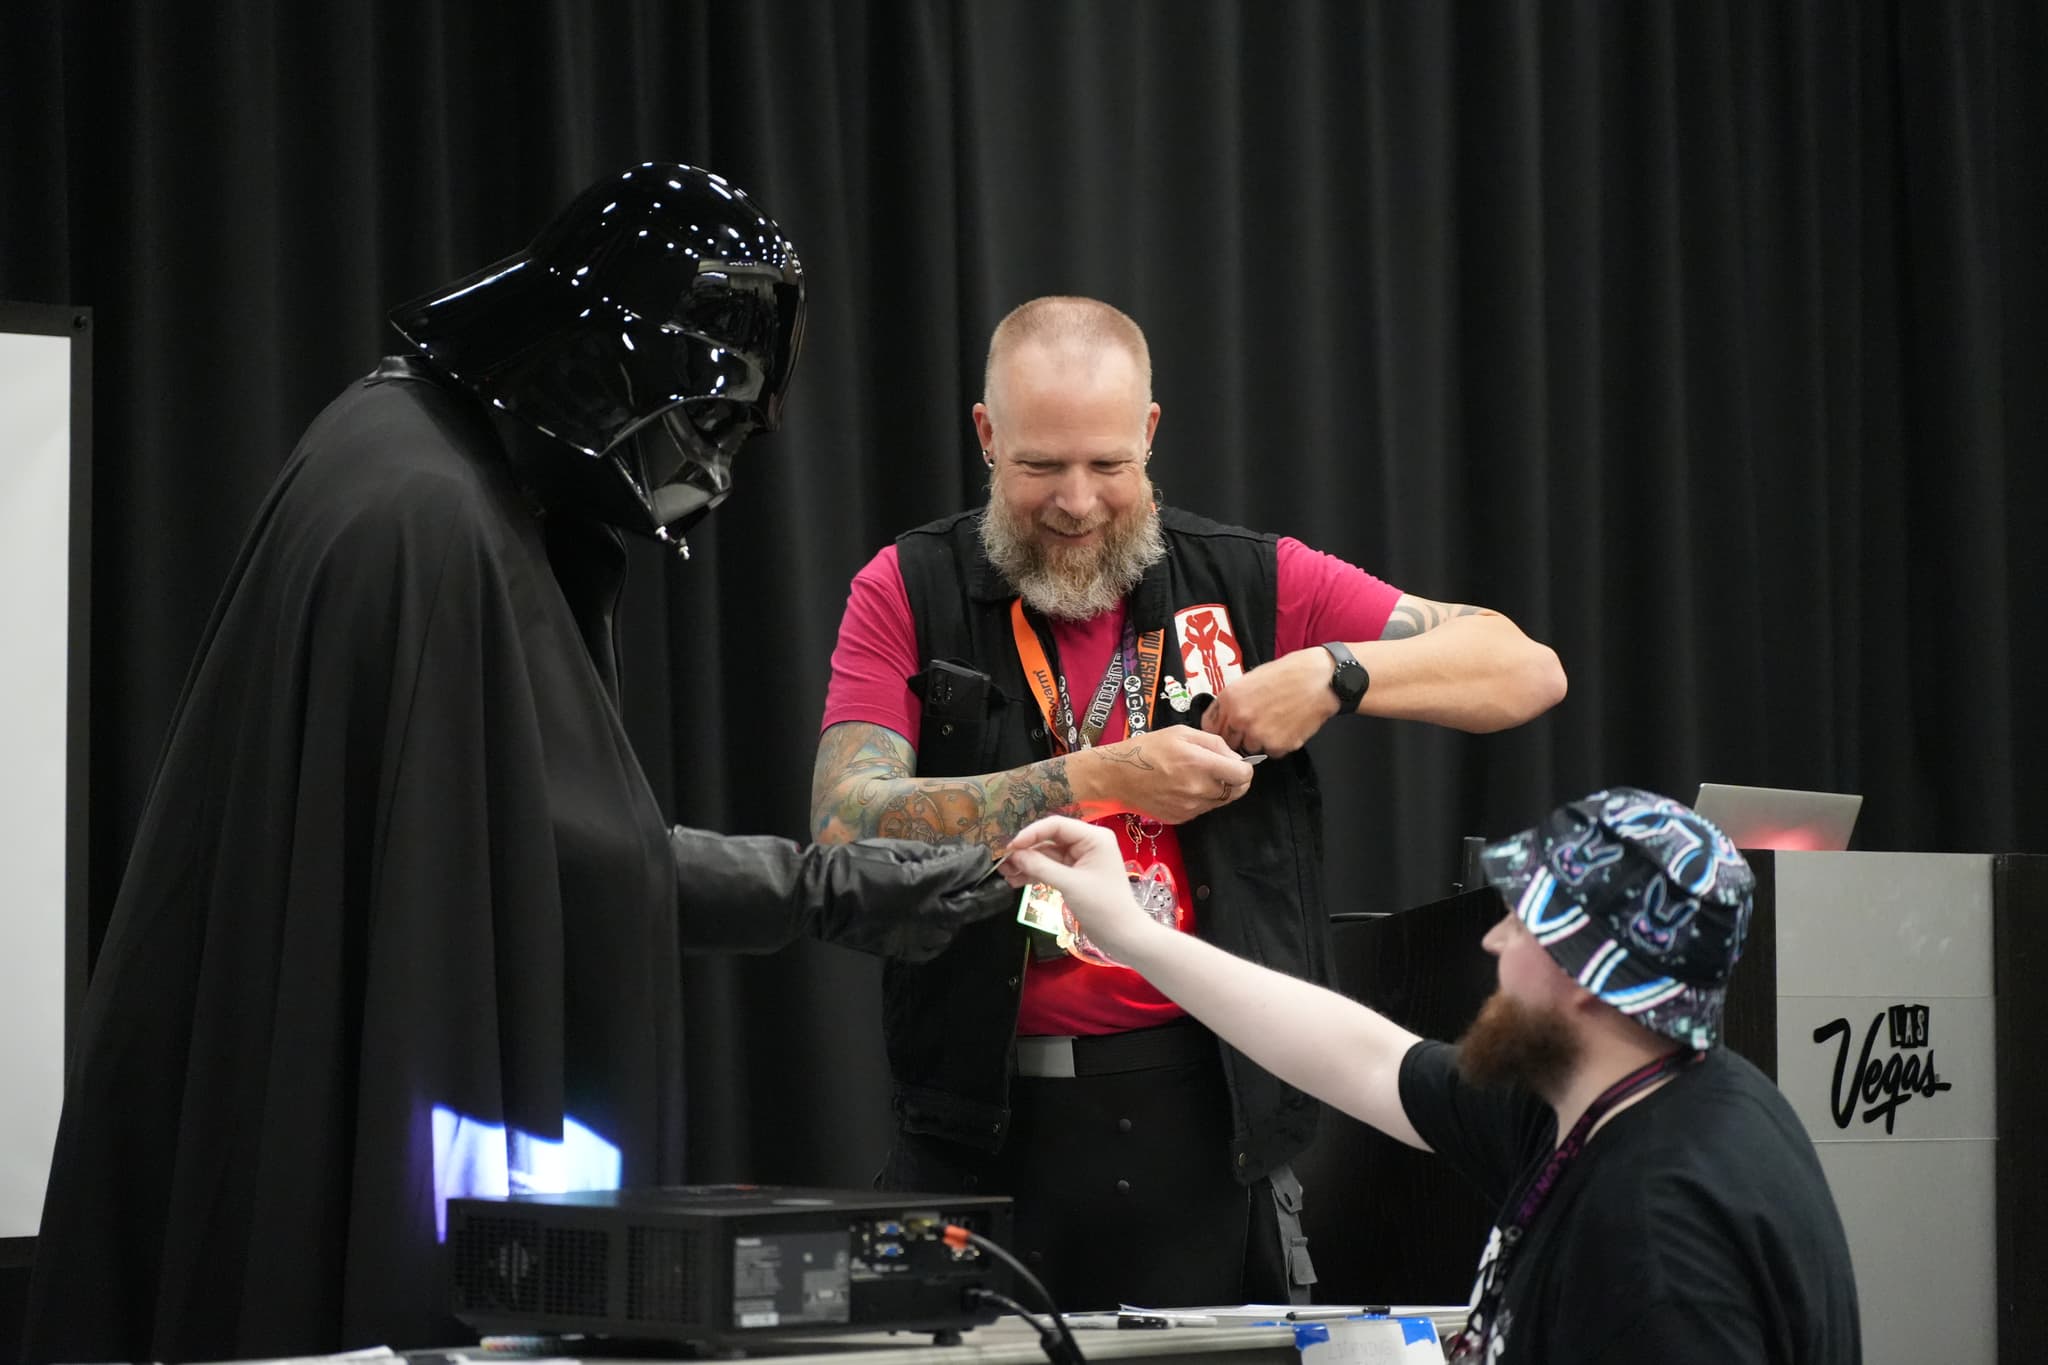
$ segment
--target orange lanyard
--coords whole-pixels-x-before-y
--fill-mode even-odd
[[[1020,599],[1013,600],[1011,618],[1016,645],[1022,666],[1058,752],[1091,745],[1101,730],[1101,724],[1094,725],[1092,735],[1078,730],[1071,709],[1071,696],[1064,677],[1056,673]],[[1105,675],[1105,684],[1120,676],[1126,705],[1128,731],[1133,736],[1144,734],[1149,727],[1163,653],[1164,630],[1158,628],[1136,638],[1127,618],[1122,641]],[[1119,660],[1127,666],[1119,671]]]

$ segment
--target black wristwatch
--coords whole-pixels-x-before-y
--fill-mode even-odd
[[[1345,644],[1338,642],[1325,642],[1321,646],[1336,661],[1329,685],[1338,700],[1341,714],[1354,712],[1370,686],[1369,673]]]

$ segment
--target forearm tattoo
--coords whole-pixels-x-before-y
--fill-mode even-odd
[[[1411,598],[1396,607],[1380,635],[1381,640],[1405,639],[1423,634],[1456,617],[1478,615],[1482,609],[1466,604],[1446,604],[1425,599]]]
[[[913,771],[913,752],[908,741],[882,726],[848,721],[830,728],[822,737],[814,771],[812,818],[814,838],[823,843],[870,837],[917,839],[940,844],[977,844],[999,849],[1021,828],[1043,815],[1078,812],[1063,756],[987,776],[918,778]]]
[[[1147,771],[1156,770],[1156,766],[1145,756],[1146,738],[1138,737],[1121,746],[1106,747],[1097,751],[1100,760],[1124,765]]]

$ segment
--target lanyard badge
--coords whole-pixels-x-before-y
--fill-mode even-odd
[[[1156,629],[1139,636],[1127,615],[1122,637],[1084,716],[1077,724],[1066,678],[1054,668],[1020,598],[1012,603],[1013,634],[1023,668],[1057,751],[1065,753],[1091,747],[1099,740],[1120,693],[1124,703],[1128,735],[1135,737],[1148,732],[1153,694],[1158,681],[1164,649],[1164,630]],[[1040,883],[1026,887],[1019,902],[1018,921],[1048,937],[1034,939],[1034,953],[1042,957],[1066,955],[1099,965],[1119,965],[1089,942],[1056,888]],[[1148,867],[1126,860],[1134,898],[1156,920],[1177,928],[1182,913],[1171,873],[1156,858]],[[1148,838],[1156,855],[1161,823],[1128,813],[1123,817],[1136,852],[1142,856]]]

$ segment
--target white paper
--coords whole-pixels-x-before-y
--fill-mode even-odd
[[[0,332],[0,641],[0,774],[0,956],[0,1191],[0,1237],[33,1237],[38,1229],[62,1094],[66,904],[66,815],[70,488],[70,340],[65,337]]]

